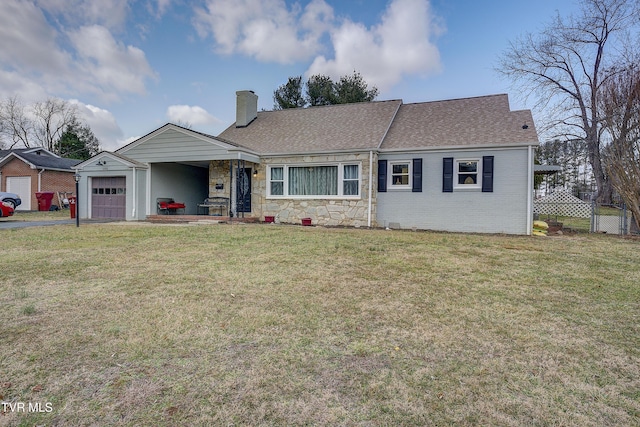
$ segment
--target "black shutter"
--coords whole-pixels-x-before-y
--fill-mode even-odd
[[[378,160],[378,192],[386,192],[387,190],[387,160]]]
[[[453,157],[443,158],[443,187],[442,192],[453,192]]]
[[[494,160],[494,156],[483,156],[482,173],[482,192],[493,192],[493,178]]]
[[[422,158],[414,158],[413,161],[413,172],[412,170],[413,177],[412,188],[412,192],[422,192]]]

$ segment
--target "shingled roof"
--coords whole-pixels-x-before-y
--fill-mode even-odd
[[[44,149],[38,148],[24,148],[22,149],[0,150],[0,166],[4,164],[14,157],[22,160],[39,169],[66,171],[72,171],[73,167],[82,162],[81,160],[62,158]]]
[[[262,154],[299,154],[313,152],[321,152],[378,149],[397,111],[401,104],[400,100],[370,102],[280,110],[274,111],[261,111],[257,113],[257,118],[246,127],[238,128],[233,124],[218,136],[225,140],[233,142]]]
[[[483,146],[530,143],[537,144],[538,139],[530,110],[510,111],[507,94],[496,95],[402,105],[381,147],[383,149],[405,149],[433,147]]]
[[[261,154],[300,154],[321,152],[360,150],[394,150],[521,144],[538,144],[538,139],[530,110],[510,111],[507,94],[409,104],[403,104],[401,100],[379,101],[339,105],[258,112],[255,120],[245,127],[236,128],[235,123],[220,134],[219,138],[232,142]]]

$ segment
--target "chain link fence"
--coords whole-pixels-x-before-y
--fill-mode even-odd
[[[603,233],[617,235],[627,235],[636,232],[632,216],[627,210],[624,204],[616,205],[601,205],[594,202],[586,202],[563,191],[559,191],[551,195],[534,201],[534,218],[547,222],[552,229],[568,232]]]

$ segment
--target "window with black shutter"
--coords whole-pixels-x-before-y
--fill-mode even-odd
[[[387,160],[378,160],[378,192],[386,192],[387,190]]]
[[[422,158],[414,158],[413,161],[413,169],[412,173],[413,177],[412,184],[412,192],[422,192]]]
[[[482,192],[493,192],[493,180],[494,160],[494,156],[484,156],[482,166]]]
[[[443,158],[443,187],[442,192],[453,192],[453,168],[454,160],[451,156],[447,158]]]

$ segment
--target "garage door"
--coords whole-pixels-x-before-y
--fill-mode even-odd
[[[126,197],[126,181],[125,177],[92,177],[92,218],[125,219]]]
[[[19,195],[21,199],[21,205],[16,208],[16,210],[31,210],[31,177],[6,177],[6,184],[7,192],[15,193]]]

